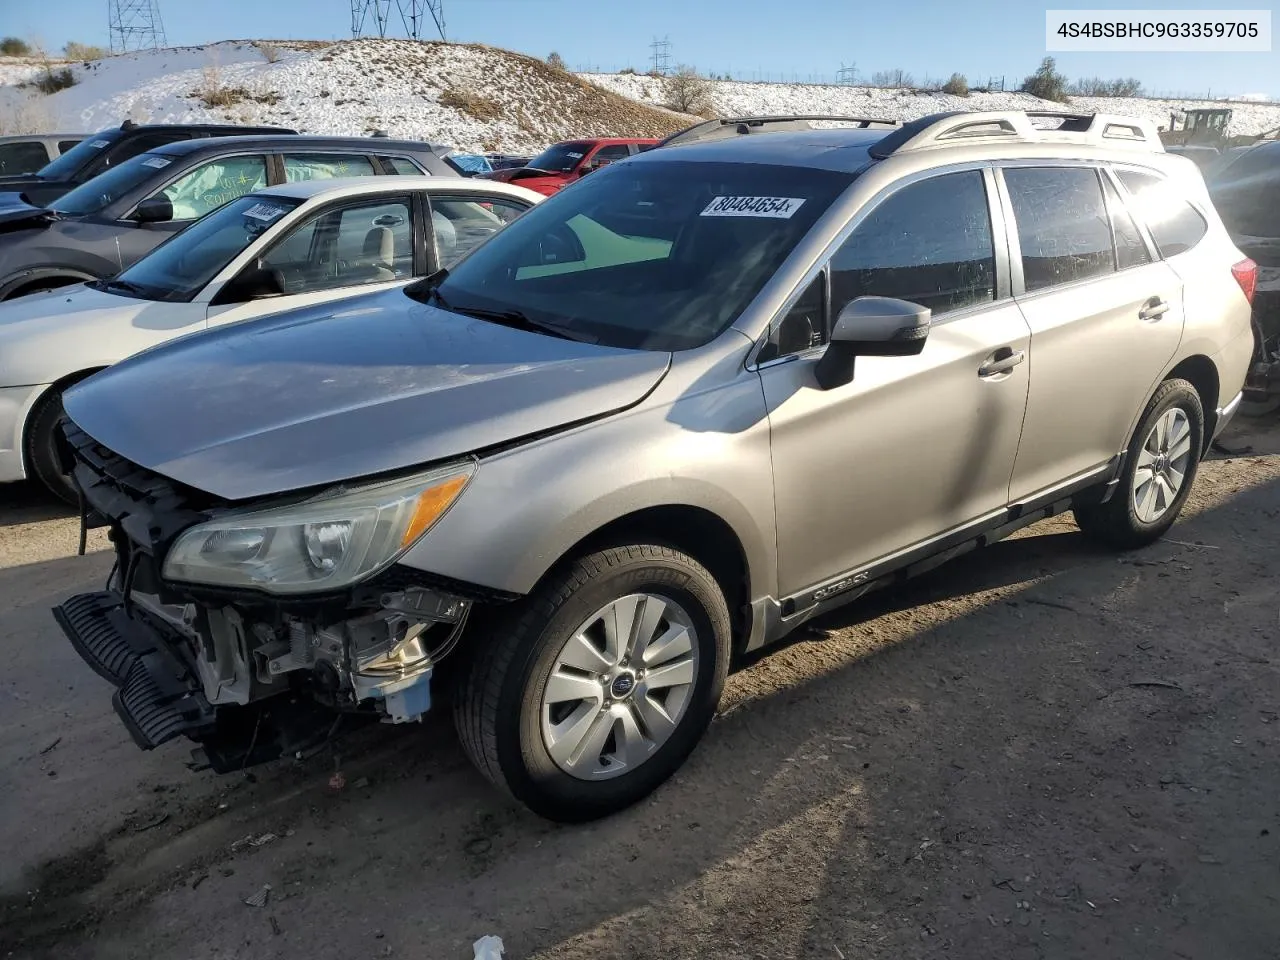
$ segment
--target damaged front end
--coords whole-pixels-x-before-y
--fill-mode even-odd
[[[233,510],[120,458],[68,424],[86,526],[107,526],[117,562],[105,591],[75,596],[55,609],[55,616],[83,660],[118,687],[112,703],[138,745],[147,750],[181,735],[198,742],[198,761],[221,773],[317,748],[341,731],[371,721],[402,723],[421,719],[431,706],[431,681],[436,665],[457,645],[476,595],[393,563],[399,553],[443,513],[436,474],[427,475],[426,494],[406,495],[390,484],[262,511]],[[280,584],[262,579],[278,571]]]

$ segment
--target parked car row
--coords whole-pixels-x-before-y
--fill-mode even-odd
[[[496,785],[547,818],[584,821],[635,803],[679,768],[710,723],[732,655],[776,642],[816,615],[1067,509],[1088,537],[1125,549],[1165,534],[1188,498],[1201,457],[1238,408],[1255,343],[1249,314],[1259,270],[1232,241],[1193,162],[1165,152],[1153,125],[1137,118],[1013,112],[940,114],[904,124],[867,119],[824,130],[798,117],[711,120],[662,143],[585,141],[534,160],[527,176],[391,179],[391,142],[365,147],[372,178],[324,185],[289,183],[284,155],[307,150],[304,137],[236,151],[265,158],[249,196],[234,196],[114,277],[0,306],[0,414],[22,470],[37,459],[80,502],[85,526],[108,526],[117,563],[106,589],[68,599],[55,614],[80,656],[113,685],[116,712],[143,750],[186,736],[215,771],[233,771],[309,748],[364,722],[415,722],[444,701],[471,760]],[[174,181],[138,181],[118,215],[190,201]],[[147,152],[168,170],[195,147]]]

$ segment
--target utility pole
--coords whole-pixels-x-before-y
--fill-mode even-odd
[[[857,78],[857,72],[856,63],[845,65],[842,60],[841,66],[836,75],[838,85],[851,86],[856,84]]]
[[[108,0],[109,28],[109,44],[111,53],[123,53],[147,49],[159,49],[168,45],[157,0]]]
[[[651,62],[653,72],[663,75],[669,74],[671,69],[670,58],[670,40],[666,37],[659,39],[655,37],[651,43]]]
[[[402,22],[410,39],[422,40],[428,14],[435,26],[442,40],[446,39],[443,0],[397,0]]]

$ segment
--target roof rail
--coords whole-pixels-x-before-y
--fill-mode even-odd
[[[1163,152],[1164,147],[1155,124],[1143,118],[1114,115],[1047,111],[956,111],[926,116],[905,124],[871,147],[870,154],[876,159],[924,149],[939,148],[982,140],[1021,143],[1079,143]],[[1055,127],[1042,122],[1058,120]]]
[[[827,115],[780,115],[727,118],[715,118],[699,123],[670,135],[658,143],[657,147],[720,139],[726,139],[741,135],[814,129],[811,121],[849,123],[863,129],[874,127],[890,129],[898,127],[900,122],[886,119]]]

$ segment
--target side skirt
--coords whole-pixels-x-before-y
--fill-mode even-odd
[[[1068,510],[1084,494],[1095,496],[1108,489],[1119,469],[1122,457],[1118,455],[1104,466],[1036,496],[1016,503],[947,534],[861,568],[851,571],[779,601],[767,598],[754,604],[753,619],[764,625],[746,649],[755,649],[779,640],[809,620],[855,601],[875,590],[896,584],[933,569],[972,550],[1000,541],[1020,529]]]

